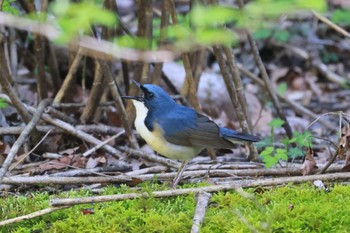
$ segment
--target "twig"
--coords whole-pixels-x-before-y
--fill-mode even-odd
[[[117,201],[133,199],[141,197],[149,197],[151,196],[156,198],[165,197],[169,197],[183,195],[187,195],[192,193],[209,192],[227,191],[241,187],[244,188],[262,186],[271,186],[282,185],[290,183],[296,184],[316,180],[330,181],[335,180],[348,180],[350,177],[350,173],[336,173],[334,174],[311,175],[307,176],[288,177],[278,178],[272,178],[253,181],[240,181],[232,182],[228,184],[220,185],[214,185],[205,187],[195,188],[179,189],[175,189],[163,191],[156,191],[151,193],[136,193],[122,194],[110,195],[93,197],[73,198],[57,199],[53,199],[49,202],[51,206],[62,206],[82,204],[100,202]]]
[[[28,124],[11,148],[1,168],[0,169],[0,182],[1,182],[5,175],[13,160],[21,146],[23,145],[32,131],[35,127],[41,116],[45,108],[51,101],[51,99],[47,99],[42,101],[41,102],[36,110],[33,107],[33,117]]]
[[[120,133],[123,129],[121,128],[97,124],[99,125],[79,125],[75,126],[76,129],[81,130],[87,133],[94,133],[110,135],[114,135]],[[24,130],[25,126],[19,126],[17,127],[0,127],[0,135],[9,135],[13,134],[14,135],[20,134]],[[45,133],[49,131],[52,131],[52,133],[58,133],[67,132],[59,128],[52,126],[37,126],[36,128],[38,132],[43,132]]]
[[[137,170],[125,173],[125,175],[132,177],[134,177],[145,174],[150,173],[159,173],[164,172],[168,170],[168,167],[166,166],[152,166],[154,167],[149,167],[142,169]]]
[[[227,68],[227,64],[223,56],[223,50],[222,48],[218,46],[214,46],[213,49],[214,50],[214,54],[218,62],[225,84],[235,111],[238,119],[243,131],[248,132],[250,132],[247,121],[243,112],[242,107],[239,102],[235,86],[231,79],[231,76]],[[252,143],[249,147],[251,152],[248,156],[249,161],[250,160],[257,160],[257,152]]]
[[[293,138],[293,133],[291,128],[289,122],[288,122],[283,110],[281,107],[275,91],[271,84],[270,79],[268,75],[262,60],[260,56],[258,48],[250,32],[246,30],[246,35],[250,45],[255,61],[256,62],[259,69],[267,91],[268,91],[269,95],[278,115],[284,122],[283,127],[285,130],[287,135],[289,139]],[[239,8],[243,9],[244,5],[243,0],[238,0],[238,4]]]
[[[162,62],[170,61],[174,59],[175,55],[175,51],[160,50],[156,51],[147,51],[143,52],[138,50],[120,47],[110,42],[102,40],[98,40],[94,38],[86,36],[82,36],[78,39],[73,41],[72,40],[69,48],[76,51],[80,48],[83,48],[83,54],[86,55],[96,57],[103,59],[110,59],[117,58],[132,61]],[[37,21],[31,20],[27,18],[22,18],[11,15],[6,13],[0,12],[0,24],[19,29],[34,32],[45,36],[51,40],[55,40],[61,33],[53,26],[49,24],[45,23],[41,23]],[[177,54],[180,51],[176,51]]]
[[[75,168],[75,170],[70,170],[62,172],[58,172],[50,175],[50,177],[69,177],[88,176],[95,175],[109,177],[114,177],[114,175],[105,174],[105,173],[109,173],[118,174],[122,171],[129,170],[130,166],[124,162],[119,162],[110,167],[99,167],[88,169],[84,169],[69,165],[66,167]],[[52,164],[52,162],[49,163]]]
[[[22,163],[22,161],[36,149],[47,137],[50,133],[51,131],[52,130],[48,131],[36,145],[26,154],[24,154],[26,155],[20,158],[22,159],[20,159],[15,163],[11,165],[13,166],[10,166],[9,171],[12,171],[17,165],[18,167],[18,164]]]
[[[196,93],[197,92],[190,63],[188,54],[186,53],[182,53],[181,58],[182,58],[186,74],[185,81],[182,88],[181,93],[181,95],[185,97],[185,98],[188,97],[191,104],[197,111],[200,111],[200,107]],[[173,0],[167,0],[169,3],[170,9],[170,13],[172,20],[173,24],[178,24],[178,19],[177,17],[175,5]]]
[[[191,233],[199,233],[200,231],[200,226],[204,219],[207,207],[208,207],[209,202],[212,195],[209,193],[205,192],[202,192],[198,193],[197,203],[193,219],[192,224]]]
[[[96,152],[99,149],[104,145],[117,138],[126,132],[124,130],[122,131],[108,139],[102,142],[101,144],[97,145],[94,147],[90,149],[82,154],[84,157],[88,156],[92,153]]]
[[[312,10],[312,13],[321,21],[326,24],[330,27],[344,36],[348,38],[350,38],[350,34],[345,30],[331,21],[325,17],[316,12],[317,11]]]
[[[162,46],[165,43],[164,40],[166,37],[167,32],[166,29],[169,23],[169,1],[166,0],[162,1],[161,17],[160,34],[158,42],[158,46]],[[158,84],[160,80],[162,73],[163,63],[155,63],[153,73],[151,77],[151,82],[154,84]]]
[[[149,154],[144,152],[140,150],[137,150],[126,147],[119,147],[119,149],[132,156],[137,158],[141,158],[146,160],[151,161],[157,162],[164,165],[178,169],[180,167],[180,163],[174,160],[173,160],[158,156],[154,154]]]
[[[57,118],[70,124],[75,124],[77,123],[76,119],[73,119],[75,118],[69,116],[62,112],[50,106],[46,108],[45,113],[49,114],[50,115],[55,118]]]
[[[318,119],[319,116],[313,112],[293,100],[291,100],[282,95],[278,93],[277,94],[279,98],[279,99],[285,102],[294,108],[294,110],[298,112],[299,113],[304,114],[308,116],[312,119]],[[264,82],[254,74],[247,70],[241,66],[239,68],[242,73],[259,85],[259,86],[264,87]],[[320,119],[319,122],[328,128],[333,130],[337,130],[337,128],[328,121]]]
[[[78,185],[83,184],[106,183],[110,183],[110,184],[118,182],[118,183],[131,181],[132,179],[131,177],[122,175],[117,175],[119,176],[109,176],[87,177],[69,177],[61,176],[63,177],[53,176],[37,176],[29,177],[19,176],[7,177],[3,178],[2,183],[3,184],[28,184],[26,185],[35,184],[43,184],[47,185],[54,184],[74,184]]]
[[[10,98],[12,103],[15,107],[19,114],[22,118],[25,123],[29,123],[31,119],[31,115],[27,112],[22,103],[19,97],[16,93],[10,82],[11,78],[9,72],[6,62],[4,46],[5,41],[5,37],[2,32],[1,34],[0,32],[0,73],[1,71],[0,80],[0,84],[4,91],[9,97]]]
[[[130,144],[133,149],[139,149],[139,146],[136,139],[134,134],[133,133],[131,125],[129,123],[128,119],[130,119],[129,116],[126,111],[121,98],[119,92],[117,88],[117,85],[114,79],[111,71],[109,67],[105,61],[100,61],[101,66],[103,69],[105,77],[106,75],[106,80],[108,83],[109,87],[115,106],[119,113],[121,118],[122,124],[124,128]]]
[[[83,56],[83,49],[81,48],[79,48],[71,65],[64,81],[60,89],[56,95],[53,102],[55,103],[59,103],[63,101],[64,97],[69,93],[69,91],[72,87],[76,80],[75,78],[75,74],[79,67],[80,62]]]
[[[4,226],[10,224],[18,222],[25,220],[32,219],[36,217],[44,215],[61,209],[69,208],[69,206],[62,206],[58,207],[51,207],[35,212],[31,213],[27,215],[20,216],[15,218],[5,220],[0,222],[0,226]]]
[[[102,141],[88,134],[81,130],[79,130],[75,128],[71,125],[65,122],[58,119],[55,119],[51,117],[47,114],[42,114],[42,119],[51,124],[63,129],[68,132],[74,136],[75,136],[94,145],[98,145],[102,143]],[[109,153],[113,156],[115,156],[119,158],[123,158],[124,156],[122,153],[111,146],[107,145],[103,145],[102,149]],[[30,106],[26,106],[27,109],[31,112],[35,112],[34,108]]]
[[[102,68],[100,59],[95,59],[95,71],[93,85],[90,92],[88,100],[86,106],[83,111],[83,112],[80,117],[81,122],[86,123],[87,123],[91,122],[93,117],[96,112],[97,108],[102,96],[105,89],[104,81],[106,80],[105,75],[103,75],[103,68]]]

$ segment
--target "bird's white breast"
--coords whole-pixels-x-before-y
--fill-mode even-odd
[[[152,149],[164,156],[172,159],[185,160],[189,160],[196,156],[200,152],[202,148],[183,146],[178,145],[167,142],[163,135],[164,134],[161,128],[155,122],[153,131],[149,131],[145,124],[145,119],[147,115],[148,111],[147,107],[141,101],[132,100],[134,105],[136,109],[136,113],[135,126],[136,130]]]

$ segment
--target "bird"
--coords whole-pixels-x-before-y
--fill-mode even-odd
[[[142,90],[143,96],[122,96],[123,99],[131,99],[136,110],[136,117],[134,122],[136,130],[149,146],[155,151],[161,155],[169,158],[183,161],[173,182],[172,188],[176,187],[188,162],[206,148],[217,148],[230,149],[234,148],[236,143],[256,142],[261,141],[259,137],[219,126],[207,116],[198,112],[192,108],[177,103],[164,89],[157,85],[151,84],[141,84],[133,80],[137,87]]]

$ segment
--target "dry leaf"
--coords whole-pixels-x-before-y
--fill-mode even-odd
[[[305,161],[301,167],[301,171],[303,175],[306,175],[313,174],[313,172],[317,169],[316,162],[313,156],[313,151],[310,147],[307,149]]]
[[[348,123],[342,130],[341,137],[338,144],[338,156],[340,159],[344,159],[344,155],[350,148],[350,126]]]

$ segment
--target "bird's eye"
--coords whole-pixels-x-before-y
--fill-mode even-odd
[[[154,97],[154,93],[152,92],[147,92],[146,95],[147,100],[148,99],[152,99]]]

